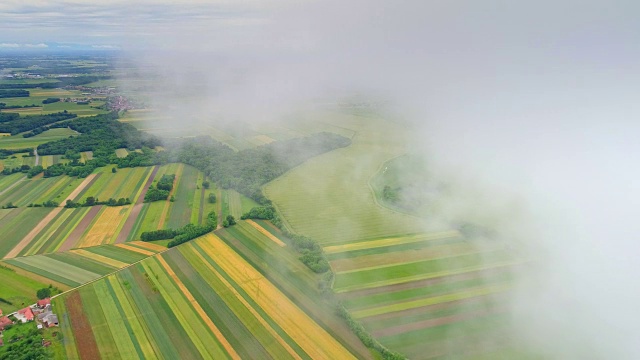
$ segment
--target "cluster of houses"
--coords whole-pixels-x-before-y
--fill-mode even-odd
[[[17,322],[25,323],[33,321],[36,321],[38,329],[48,328],[59,325],[57,315],[52,312],[52,308],[50,298],[47,298],[40,300],[34,305],[26,307],[4,317],[1,308],[0,311],[0,335],[1,335],[7,326],[14,324],[14,322],[8,317],[11,315],[15,318]],[[0,346],[4,344],[1,336],[0,336]]]

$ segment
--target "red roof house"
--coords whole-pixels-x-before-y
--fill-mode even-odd
[[[51,299],[49,298],[44,298],[46,299],[38,300],[36,306],[40,308],[42,308],[41,309],[46,307],[46,305],[50,305],[51,303]]]
[[[12,322],[9,318],[5,316],[0,318],[0,331],[3,331],[6,326],[12,324]]]
[[[34,320],[34,315],[32,310],[30,307],[26,307],[26,308],[19,310],[15,316],[18,319],[23,323]]]

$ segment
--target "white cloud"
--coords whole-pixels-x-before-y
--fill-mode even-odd
[[[92,48],[99,49],[120,49],[120,47],[119,46],[111,45],[92,45]]]
[[[0,48],[16,48],[20,47],[20,44],[12,43],[1,43],[0,46]]]
[[[40,44],[25,44],[22,46],[29,48],[48,48],[48,45],[43,43],[38,43]]]

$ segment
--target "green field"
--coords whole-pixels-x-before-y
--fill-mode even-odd
[[[41,144],[56,140],[79,134],[78,133],[67,128],[57,128],[45,131],[42,133],[29,138],[25,138],[20,134],[14,136],[0,137],[0,148],[5,149],[13,149],[34,148]]]
[[[102,168],[98,168],[95,173],[100,174],[98,178],[76,201],[84,202],[87,197],[93,197],[102,200],[107,200],[111,198],[117,199],[122,198],[129,198],[133,203],[135,195],[142,187],[147,176],[150,172],[152,168],[148,167],[126,168],[120,169],[114,174],[111,170],[112,166],[107,166]]]
[[[0,308],[4,314],[8,314],[23,307],[22,304],[29,304],[34,303],[37,299],[36,294],[37,290],[48,286],[48,285],[18,273],[14,270],[0,263],[0,279],[1,277],[0,286]]]
[[[63,203],[63,201],[83,180],[66,176],[57,176],[59,177],[44,178],[26,179],[18,182],[14,187],[0,195],[0,204],[5,205],[10,202],[19,207],[23,207],[32,204],[40,204],[46,201],[55,201],[59,203]]]
[[[97,354],[109,357],[138,358],[263,358],[267,359],[310,358],[344,359],[355,358],[344,346],[315,322],[289,298],[218,238],[207,236],[149,259],[54,300],[54,305],[66,314],[60,330],[74,341],[65,342],[66,357],[77,354],[85,358]]]
[[[11,229],[10,231],[6,231],[0,239],[0,257],[3,257],[13,249],[23,238],[28,233],[52,210],[49,208],[17,208],[19,209],[4,210],[0,210],[0,229]]]
[[[352,134],[352,145],[345,148],[335,150],[311,159],[265,186],[265,194],[272,200],[290,228],[296,232],[309,236],[324,244],[344,243],[364,238],[372,238],[398,234],[418,232],[424,230],[420,221],[411,216],[398,213],[378,205],[369,183],[370,178],[375,175],[384,162],[405,152],[405,139],[396,124],[373,117],[366,117],[334,113],[323,115],[322,122],[307,123],[301,122],[297,125],[300,130],[317,130],[321,124],[339,125],[343,135]]]
[[[44,255],[37,255],[5,259],[4,262],[32,274],[34,278],[45,278],[72,287],[76,287],[118,270],[130,264],[144,259],[150,255],[157,253],[160,248],[153,250],[146,249],[147,255],[137,251],[142,249],[132,245],[119,246],[113,245],[103,245],[99,246],[73,250],[61,253],[52,253]]]

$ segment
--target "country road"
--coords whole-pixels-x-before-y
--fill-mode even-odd
[[[35,163],[34,167],[35,166],[39,165],[39,156],[37,151],[37,147],[35,147],[34,150],[35,159]]]

